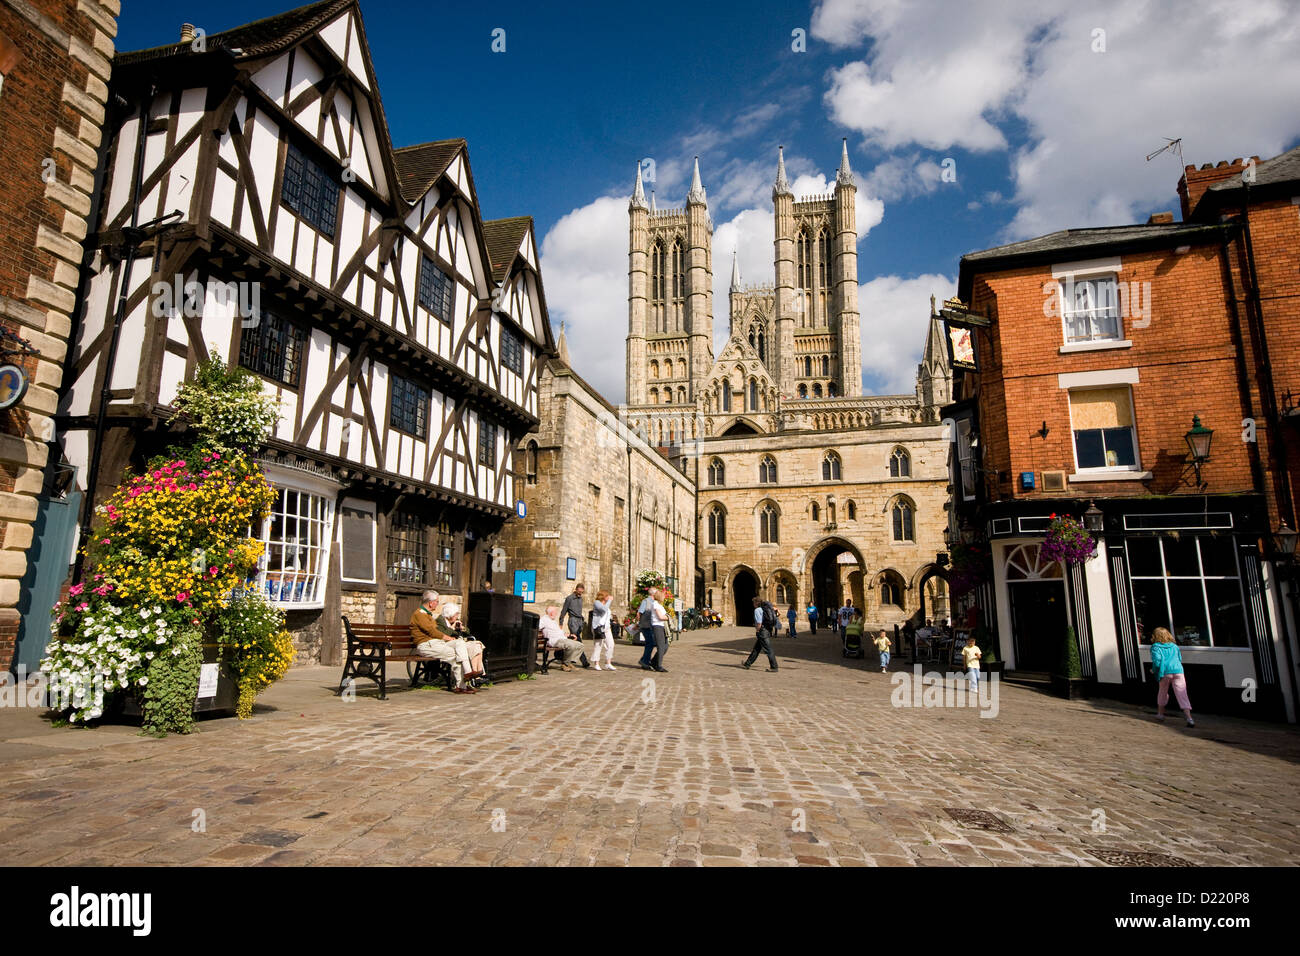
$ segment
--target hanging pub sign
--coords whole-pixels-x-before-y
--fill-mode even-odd
[[[20,366],[9,364],[0,365],[0,411],[14,406],[22,399],[26,392],[29,384],[28,376]]]
[[[946,300],[940,312],[945,321],[945,332],[952,369],[978,371],[977,354],[974,335],[976,327],[987,327],[989,323],[988,319],[970,311],[957,299]]]

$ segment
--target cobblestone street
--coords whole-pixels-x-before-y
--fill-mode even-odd
[[[650,675],[634,666],[640,648],[618,645],[615,671],[555,673],[499,684],[470,698],[398,684],[383,702],[365,684],[351,703],[332,696],[339,668],[303,667],[265,694],[253,721],[206,720],[192,736],[153,740],[124,725],[88,730],[51,728],[43,712],[22,708],[0,710],[0,829],[11,865],[207,864],[782,865],[1107,865],[1113,851],[1166,854],[1192,865],[1300,864],[1300,734],[1290,727],[1205,715],[1191,731],[1175,715],[1160,726],[1152,709],[1102,701],[1061,701],[1022,687],[1001,685],[998,716],[983,719],[975,708],[892,707],[890,678],[863,661],[842,661],[834,636],[777,639],[780,673],[739,667],[752,638],[738,628],[691,632],[667,654],[668,674]],[[952,809],[991,812],[993,830],[959,822]]]

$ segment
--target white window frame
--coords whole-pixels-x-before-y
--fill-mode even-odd
[[[1132,342],[1124,337],[1124,319],[1119,303],[1119,287],[1122,262],[1119,257],[1061,264],[1052,268],[1052,276],[1056,283],[1056,294],[1062,334],[1062,345],[1059,349],[1060,353],[1121,348],[1131,348]],[[1091,282],[1108,278],[1114,279],[1115,287],[1116,333],[1115,338],[1092,338],[1071,340],[1068,320],[1073,311],[1072,296],[1066,296],[1067,289],[1073,289],[1074,282]]]
[[[1136,423],[1137,416],[1130,382],[1114,381],[1087,385],[1077,385],[1067,389],[1067,399],[1073,459],[1075,464],[1075,473],[1070,476],[1070,481],[1107,480],[1128,480],[1151,477],[1151,473],[1143,469],[1141,461],[1141,453]],[[1133,466],[1118,466],[1084,467],[1079,464],[1077,442],[1073,425],[1073,399],[1076,393],[1116,387],[1127,387],[1130,409],[1130,417],[1133,423],[1129,428],[1132,438],[1135,462]]]
[[[267,595],[271,602],[281,608],[303,610],[323,609],[325,602],[325,592],[328,585],[328,571],[331,549],[336,533],[334,518],[339,486],[328,479],[313,480],[314,476],[266,466],[264,470],[277,496],[272,515],[263,522],[256,539],[262,542],[264,548],[257,577],[257,589]],[[273,595],[267,591],[271,548],[270,531],[278,498],[281,491],[291,491],[321,500],[319,549],[314,577],[316,586],[310,600],[282,599],[283,589]]]
[[[375,502],[362,499],[346,498],[339,505],[340,514],[336,542],[339,548],[341,581],[373,585],[377,584],[378,544],[377,507]],[[341,511],[350,510],[367,512],[370,516],[371,542],[371,575],[369,579],[350,577],[344,573],[343,548],[343,523]]]

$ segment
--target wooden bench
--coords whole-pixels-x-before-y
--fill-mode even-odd
[[[450,663],[422,656],[416,653],[409,626],[398,625],[351,623],[346,616],[341,616],[347,639],[347,656],[339,688],[340,695],[349,679],[372,679],[380,689],[379,699],[386,700],[387,663],[405,663],[411,688],[417,688],[422,683],[432,684],[443,678],[449,690],[455,686]]]

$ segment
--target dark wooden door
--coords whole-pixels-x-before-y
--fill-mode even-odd
[[[1060,658],[1065,632],[1068,625],[1064,584],[1058,580],[1008,582],[1013,634],[1016,652],[1015,669],[1023,671],[1049,672],[1056,668]]]

